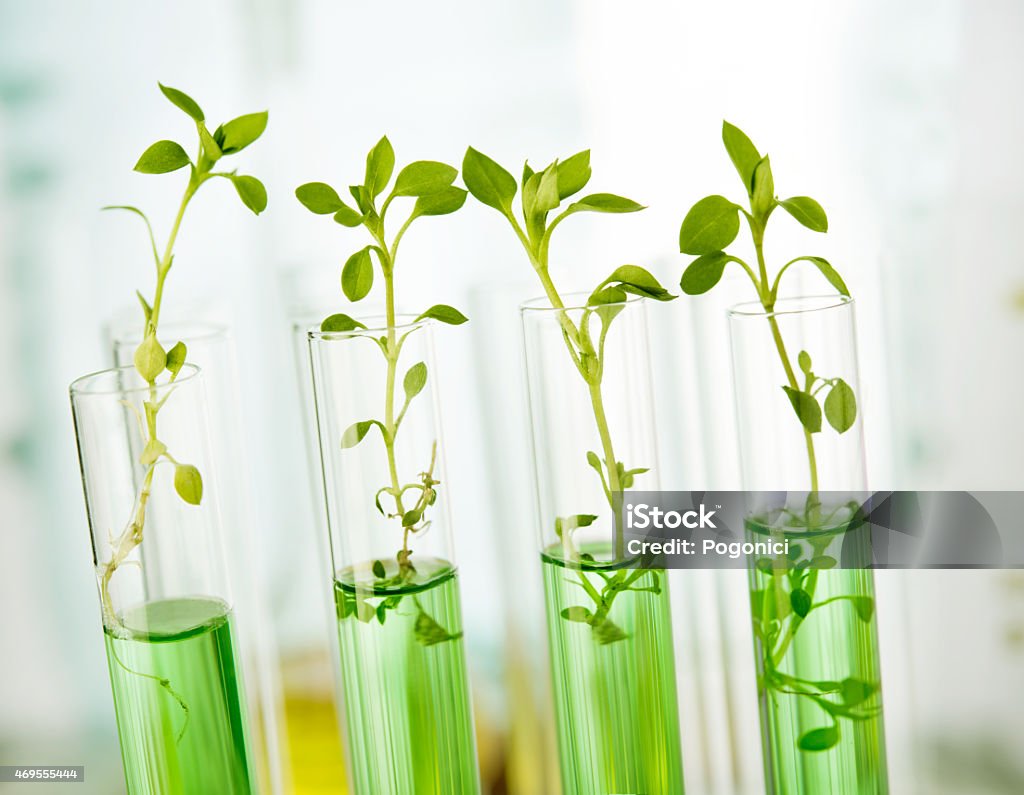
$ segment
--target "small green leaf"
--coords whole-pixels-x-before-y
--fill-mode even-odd
[[[737,127],[723,120],[722,135],[723,143],[743,183],[748,196],[752,195],[754,171],[761,157],[758,151],[749,138]]]
[[[555,524],[556,535],[562,539],[563,534],[572,532],[579,528],[590,526],[598,519],[597,515],[583,514],[580,514],[567,517],[557,517]]]
[[[591,451],[587,451],[586,457],[589,465],[593,468],[599,472],[601,471],[601,464],[600,460],[598,456],[595,452]]]
[[[159,87],[164,96],[176,106],[197,122],[201,122],[205,119],[203,111],[198,104],[193,99],[183,92],[177,89],[162,84],[158,82]]]
[[[268,120],[268,111],[243,115],[226,123],[219,129],[220,137],[215,132],[214,137],[225,155],[234,154],[244,149],[260,137],[266,128]]]
[[[406,397],[406,401],[411,400],[422,391],[426,384],[427,380],[427,365],[423,362],[418,362],[411,367],[404,376],[403,383],[403,387]]]
[[[874,601],[872,597],[862,596],[855,596],[850,599],[858,616],[863,622],[867,623],[871,621],[874,613]]]
[[[402,517],[402,523],[403,527],[414,527],[422,518],[422,511],[420,510],[413,509],[405,512]]]
[[[753,213],[758,217],[765,217],[775,205],[774,184],[769,158],[766,154],[759,162],[754,172],[751,205]]]
[[[371,427],[376,426],[381,427],[377,421],[373,420],[367,420],[354,423],[346,429],[342,436],[341,446],[344,450],[355,446],[360,443],[369,431]]]
[[[150,335],[145,338],[135,350],[133,358],[135,367],[141,377],[151,384],[165,369],[167,361],[167,354],[154,335]]]
[[[794,389],[788,386],[782,386],[795,412],[806,430],[811,433],[820,432],[822,419],[821,410],[816,398],[806,392]]]
[[[455,212],[463,206],[466,200],[467,192],[460,188],[451,186],[437,192],[422,196],[416,200],[413,211],[413,216],[417,217],[424,216],[436,216],[449,214]]]
[[[450,306],[439,304],[431,307],[416,318],[417,322],[424,319],[433,319],[446,324],[453,325],[460,325],[468,321],[468,318],[458,310]]]
[[[822,570],[833,569],[837,564],[836,558],[826,555],[819,555],[812,558],[809,564],[811,568]]]
[[[809,593],[802,589],[795,589],[790,594],[790,601],[793,612],[801,618],[805,618],[811,610],[812,604],[812,599]]]
[[[838,726],[830,726],[809,731],[802,735],[798,741],[798,746],[801,750],[810,751],[824,751],[829,749],[836,745],[839,741],[839,730]]]
[[[810,256],[801,258],[815,265],[822,274],[835,289],[843,296],[849,297],[850,293],[845,283],[842,278],[829,262],[823,258]]]
[[[148,174],[159,174],[172,172],[190,164],[190,160],[184,149],[174,141],[162,140],[151,145],[140,157],[134,168],[138,172]]]
[[[456,640],[462,637],[462,632],[450,633],[434,619],[421,610],[414,625],[414,638],[422,645],[429,647],[444,642]]]
[[[175,489],[182,500],[191,505],[199,505],[201,501],[203,492],[203,485],[201,475],[195,466],[187,464],[178,464],[175,468],[174,483]]]
[[[587,623],[592,619],[593,615],[589,609],[583,606],[572,606],[562,610],[561,615],[565,620],[582,623]]]
[[[819,203],[810,197],[802,196],[798,196],[778,201],[779,206],[783,207],[792,217],[805,227],[817,232],[824,233],[828,231],[828,222],[825,212]]]
[[[458,173],[456,169],[449,165],[434,161],[416,161],[404,167],[398,175],[393,191],[394,196],[426,196],[444,190],[452,185]]]
[[[370,196],[363,186],[350,186],[349,191],[355,200],[360,211],[365,216],[370,216],[373,212],[372,200],[368,197]]]
[[[666,290],[650,272],[640,266],[632,265],[624,265],[617,268],[602,284],[606,285],[615,284],[627,292],[661,301],[667,301],[676,298]]]
[[[558,177],[560,166],[556,162],[547,167],[541,174],[533,202],[532,213],[542,216],[559,205],[560,201],[558,185]]]
[[[358,329],[367,329],[365,325],[346,314],[340,313],[331,315],[322,322],[320,327],[322,332],[346,332]]]
[[[346,206],[337,193],[331,186],[321,182],[311,182],[299,186],[295,191],[296,198],[310,211],[317,214],[334,214]]]
[[[376,616],[380,625],[384,625],[386,620],[386,614],[387,608],[385,603],[381,602],[376,609]]]
[[[386,572],[384,564],[381,560],[374,560],[372,566],[372,570],[375,577],[379,579],[383,579],[386,578]]]
[[[868,700],[878,692],[879,688],[878,683],[870,682],[853,677],[849,677],[841,682],[841,696],[843,701],[846,706],[851,707],[857,706]]]
[[[179,341],[166,353],[166,360],[165,365],[171,375],[175,379],[186,361],[187,355],[187,347],[184,342]]]
[[[395,160],[394,150],[387,136],[383,136],[374,146],[367,155],[364,187],[370,198],[374,199],[384,191],[390,181],[394,170]]]
[[[512,201],[517,191],[516,179],[499,164],[487,156],[469,146],[464,157],[462,168],[463,179],[469,192],[480,202],[498,210],[506,215],[510,215]]]
[[[721,280],[726,264],[730,261],[730,257],[721,251],[715,251],[699,257],[690,264],[683,273],[680,283],[681,290],[688,295],[698,295],[708,292]]]
[[[852,389],[843,379],[836,379],[824,401],[824,407],[825,415],[829,423],[838,433],[842,434],[851,428],[855,422],[857,414],[856,398]]]
[[[167,450],[166,445],[158,439],[150,439],[147,443],[140,457],[140,463],[144,466],[149,466],[157,461]]]
[[[590,165],[590,150],[584,150],[559,163],[557,184],[559,200],[561,200],[573,195],[583,189],[589,181],[592,173]]]
[[[347,227],[352,228],[360,226],[364,220],[363,215],[344,204],[334,215],[333,218],[335,222]]]
[[[351,301],[356,302],[365,298],[372,288],[373,280],[373,267],[370,255],[370,245],[352,254],[342,268],[341,282],[342,290],[347,298]]]
[[[219,145],[202,121],[198,121],[197,127],[204,154],[210,161],[215,162],[220,159],[223,153]]]
[[[645,209],[645,206],[627,198],[608,193],[597,193],[586,196],[570,205],[570,211],[588,211],[608,213],[631,213]]]
[[[617,286],[608,286],[597,290],[588,297],[587,306],[602,306],[612,304],[620,304],[626,301],[628,297],[625,291]]]
[[[739,207],[721,195],[712,195],[699,200],[688,212],[681,225],[679,237],[680,252],[688,254],[704,255],[722,252],[736,237],[740,229]]]
[[[798,355],[798,365],[803,373],[809,376],[811,373],[811,368],[812,364],[810,355],[807,351],[801,350]]]
[[[261,181],[255,177],[246,175],[232,175],[231,180],[240,198],[247,208],[257,215],[266,209],[267,203],[267,192]]]

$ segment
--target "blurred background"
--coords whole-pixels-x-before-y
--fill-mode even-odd
[[[268,131],[238,162],[267,185],[270,207],[256,220],[225,185],[210,185],[194,202],[180,238],[168,301],[177,316],[206,316],[231,327],[252,496],[247,507],[251,578],[264,598],[285,757],[281,792],[344,792],[332,701],[332,661],[326,611],[329,576],[320,556],[323,534],[308,462],[304,364],[296,355],[294,323],[344,306],[337,275],[361,234],[315,219],[293,199],[295,185],[316,179],[344,186],[361,180],[365,151],[386,132],[401,163],[424,157],[459,164],[469,143],[517,171],[526,156],[537,166],[591,147],[594,190],[617,192],[650,206],[637,216],[580,218],[564,226],[551,261],[561,289],[588,289],[623,261],[644,264],[674,287],[685,263],[675,244],[680,220],[695,199],[740,188],[719,140],[723,117],[742,127],[772,160],[779,195],[814,195],[829,212],[830,234],[818,238],[790,223],[773,232],[769,256],[816,253],[838,265],[857,300],[870,482],[876,488],[1018,489],[1024,475],[1020,353],[1024,339],[1024,270],[1020,257],[1024,123],[1020,95],[1024,6],[1014,0],[632,2],[531,0],[502,4],[444,0],[422,3],[286,0],[70,3],[0,3],[0,764],[86,764],[90,793],[124,791],[67,392],[71,379],[110,365],[109,329],[153,279],[141,226],[97,211],[104,204],[140,205],[165,237],[185,177],[133,174],[138,154],[161,137],[191,143],[195,129],[157,90],[157,80],[189,92],[215,121],[269,107]],[[483,774],[490,792],[554,793],[551,734],[516,304],[537,293],[525,260],[496,213],[471,202],[457,215],[420,223],[406,239],[400,291],[420,305],[454,303],[474,321],[440,336],[438,368]],[[888,573],[879,587],[887,723],[894,792],[1024,792],[1024,577],[995,572]],[[695,793],[760,792],[752,657],[741,582],[709,574],[679,584],[676,611],[687,789]],[[735,457],[722,305],[683,298],[651,314],[664,486],[731,488]]]

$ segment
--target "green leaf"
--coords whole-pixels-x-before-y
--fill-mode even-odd
[[[411,400],[422,391],[427,381],[427,365],[423,362],[418,362],[409,369],[403,379],[403,387],[407,401]]]
[[[878,683],[870,682],[853,677],[849,677],[841,682],[841,696],[845,705],[849,707],[857,706],[868,700],[878,692],[879,688]]]
[[[451,186],[437,192],[417,198],[413,211],[413,217],[428,216],[436,216],[450,214],[460,209],[466,201],[467,192],[460,188]]]
[[[147,327],[152,317],[152,308],[140,291],[136,290],[136,295],[144,314],[145,322]]]
[[[632,265],[624,265],[617,268],[601,285],[617,285],[626,292],[654,299],[660,301],[667,301],[676,298],[666,290],[650,272],[640,266]]]
[[[703,255],[720,252],[736,239],[740,226],[739,207],[721,195],[712,195],[699,200],[688,212],[681,225],[679,237],[680,252],[688,254]]]
[[[197,122],[203,122],[205,118],[203,111],[198,104],[193,99],[183,92],[177,89],[157,83],[161,91],[167,99]]]
[[[758,151],[749,138],[737,127],[723,120],[722,137],[727,152],[744,184],[748,196],[752,195],[754,171],[761,157]]]
[[[559,199],[561,200],[573,195],[583,189],[589,181],[592,173],[590,163],[590,150],[584,150],[559,163],[557,184]]]
[[[715,251],[699,257],[690,264],[683,273],[679,286],[686,295],[698,295],[708,292],[721,280],[726,264],[730,261],[730,257],[721,251]]]
[[[403,527],[413,527],[422,519],[422,510],[413,509],[405,512],[402,517],[402,523]]]
[[[753,188],[751,202],[752,210],[755,216],[764,218],[775,205],[774,184],[769,158],[767,155],[760,160],[755,169],[753,179]]]
[[[525,186],[529,179],[535,173],[527,159],[524,163],[522,178],[521,183]]]
[[[184,342],[179,341],[166,353],[166,368],[171,374],[172,378],[176,377],[185,363],[187,356],[187,347]]]
[[[842,434],[851,428],[855,422],[857,414],[856,398],[852,389],[843,379],[836,379],[824,401],[824,407],[825,415],[829,423],[838,433]]]
[[[372,565],[372,571],[375,577],[379,579],[383,579],[386,578],[386,570],[383,563],[379,560],[375,560]]]
[[[331,315],[322,322],[320,327],[322,332],[346,332],[358,329],[367,329],[365,325],[346,314],[340,313]]]
[[[422,645],[430,647],[440,643],[458,639],[462,637],[462,632],[452,634],[430,616],[421,610],[414,625],[414,638]]]
[[[446,324],[453,325],[460,325],[468,321],[468,318],[458,310],[448,305],[439,304],[431,307],[416,318],[417,322],[424,319],[433,319]]]
[[[322,182],[311,182],[299,186],[295,191],[296,198],[310,211],[317,214],[334,214],[346,206],[337,193],[332,187]]]
[[[858,616],[863,622],[867,623],[871,621],[874,613],[874,601],[872,597],[862,596],[851,597],[851,601]]]
[[[788,386],[782,386],[797,416],[806,430],[811,433],[820,432],[822,416],[820,407],[815,397],[806,392],[794,389]]]
[[[797,196],[777,202],[782,207],[803,226],[817,232],[823,233],[827,232],[828,226],[827,217],[824,210],[819,203],[810,197],[802,196]]]
[[[556,517],[555,524],[555,529],[556,535],[561,539],[565,533],[570,533],[576,529],[592,525],[599,518],[595,515],[585,514],[579,514],[566,517]]]
[[[803,373],[809,376],[811,373],[811,368],[812,364],[810,355],[807,351],[801,350],[798,355],[798,365]]]
[[[370,199],[368,193],[363,186],[349,186],[350,193],[356,201],[358,209],[362,212],[364,216],[369,216],[373,211],[372,201]]]
[[[810,751],[824,751],[829,749],[836,745],[839,741],[839,730],[838,726],[830,726],[809,731],[802,735],[798,741],[798,746],[801,750]]]
[[[365,298],[372,288],[373,280],[373,267],[370,255],[370,245],[352,254],[343,266],[341,278],[341,286],[346,297],[351,301],[356,302]]]
[[[617,286],[609,286],[595,290],[588,298],[587,303],[588,306],[602,306],[612,304],[620,304],[626,301],[628,297],[625,291],[621,288]]]
[[[231,180],[240,198],[247,208],[257,215],[266,209],[267,203],[267,192],[261,181],[253,176],[243,175],[232,175]]]
[[[190,159],[182,147],[174,141],[162,140],[151,145],[140,157],[134,168],[138,172],[148,174],[159,174],[172,172],[190,164]]]
[[[439,192],[451,186],[458,173],[456,169],[449,165],[434,161],[416,161],[404,167],[398,175],[393,191],[394,196],[413,196],[420,197]]]
[[[343,204],[341,208],[334,214],[333,218],[335,222],[347,227],[352,228],[360,226],[364,220],[364,216],[346,205]]]
[[[147,467],[156,462],[167,450],[166,445],[158,439],[150,439],[147,443],[141,455],[139,460],[142,465]]]
[[[805,618],[811,610],[812,604],[812,599],[810,595],[807,591],[797,588],[790,593],[790,601],[793,612],[801,618]]]
[[[395,160],[394,150],[387,136],[383,136],[367,154],[364,187],[370,199],[374,199],[383,192],[390,181],[394,170]]]
[[[831,285],[842,295],[846,297],[850,297],[850,293],[844,281],[837,271],[832,267],[828,261],[820,257],[803,257],[799,258],[814,264]]]
[[[145,381],[152,383],[165,369],[167,361],[167,354],[154,335],[149,335],[139,344],[134,353],[133,359],[135,367],[139,374]]]
[[[199,505],[202,499],[203,487],[202,479],[198,469],[194,465],[184,464],[179,464],[175,466],[174,485],[175,489],[182,500],[191,505]]]
[[[223,153],[219,145],[206,126],[201,120],[197,124],[198,132],[205,156],[213,162],[219,160]]]
[[[600,459],[596,453],[592,451],[587,451],[586,457],[589,465],[600,473],[601,471],[601,464]]]
[[[645,206],[627,198],[608,193],[597,193],[586,196],[570,205],[569,209],[574,212],[581,211],[588,211],[608,213],[631,213],[645,209]]]
[[[825,570],[833,568],[837,565],[836,559],[827,555],[819,555],[811,559],[810,564],[810,568]]]
[[[341,446],[344,450],[355,446],[360,443],[369,431],[371,427],[376,426],[380,427],[383,434],[383,427],[375,420],[368,420],[354,423],[346,429],[342,436]]]
[[[263,111],[238,117],[224,124],[219,130],[221,134],[219,138],[215,132],[214,136],[224,155],[234,154],[244,149],[260,137],[266,128],[268,120],[268,111]]]
[[[582,623],[589,623],[593,616],[592,612],[587,608],[583,606],[572,606],[562,610],[561,615],[565,620]]]
[[[560,201],[558,184],[559,180],[558,175],[561,167],[555,161],[541,173],[533,203],[532,212],[542,216],[559,205]]]
[[[462,166],[463,179],[469,192],[480,202],[500,211],[507,216],[511,214],[511,205],[517,190],[515,178],[499,164],[487,156],[471,147],[466,150]]]

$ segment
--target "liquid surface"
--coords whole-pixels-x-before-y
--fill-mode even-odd
[[[636,571],[583,562],[579,567],[567,566],[558,547],[542,553],[559,753],[564,795],[682,795],[683,781],[673,644],[667,583],[664,571]],[[608,583],[617,581],[628,586],[609,599]],[[588,550],[598,559],[606,550]]]
[[[446,560],[414,557],[416,572],[411,581],[396,585],[397,566],[385,563],[385,578],[374,577],[370,566],[339,571],[335,584],[345,718],[355,794],[360,795],[477,795],[480,790],[462,627],[457,572]]]
[[[246,738],[244,693],[238,667],[230,611],[222,601],[203,598],[184,598],[150,602],[126,612],[116,636],[108,628],[105,640],[127,788],[131,795],[249,794],[252,790],[249,751]]]
[[[874,584],[871,570],[836,568],[844,540],[842,528],[830,528],[816,533],[772,531],[778,537],[789,536],[789,557],[758,560],[751,570],[751,603],[757,666],[766,784],[769,793],[829,792],[838,795],[881,795],[888,794]],[[748,522],[749,538],[764,538],[764,529]]]

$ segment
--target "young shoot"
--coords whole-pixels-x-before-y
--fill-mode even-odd
[[[143,338],[133,356],[135,369],[148,386],[150,394],[138,416],[140,431],[145,442],[139,462],[146,469],[127,525],[113,541],[111,557],[101,566],[100,585],[105,625],[116,628],[120,621],[114,611],[109,591],[110,580],[119,567],[143,541],[146,513],[156,467],[163,462],[174,466],[174,486],[179,498],[191,505],[199,505],[203,495],[203,479],[197,467],[176,459],[158,435],[158,414],[173,392],[173,386],[158,400],[158,387],[173,384],[186,361],[187,347],[180,340],[166,351],[157,339],[166,281],[174,262],[174,249],[186,211],[193,197],[204,184],[217,178],[230,181],[243,204],[257,216],[267,207],[267,194],[258,178],[223,169],[222,163],[243,150],[260,137],[266,127],[268,116],[266,111],[239,116],[209,131],[203,111],[196,101],[178,89],[158,84],[163,95],[192,121],[197,139],[194,158],[189,156],[183,146],[173,140],[160,140],[146,149],[133,168],[141,174],[165,174],[187,169],[188,177],[180,203],[165,243],[160,250],[149,218],[137,207],[124,205],[108,206],[101,209],[127,211],[141,218],[146,227],[155,273],[155,285],[152,297],[147,299],[140,290],[136,292],[143,318]]]
[[[716,287],[727,264],[736,263],[748,276],[763,309],[785,379],[781,387],[790,402],[804,437],[808,462],[810,490],[803,516],[792,514],[791,525],[803,531],[822,531],[808,536],[808,551],[800,544],[792,544],[790,556],[756,561],[756,587],[751,591],[754,629],[760,644],[762,660],[761,684],[772,698],[799,697],[819,709],[827,725],[807,731],[797,739],[800,750],[810,752],[826,751],[841,741],[841,720],[866,721],[880,715],[879,684],[852,677],[839,681],[818,681],[782,671],[785,655],[806,618],[815,610],[853,609],[859,621],[869,624],[875,611],[872,597],[849,595],[814,601],[820,573],[836,566],[836,560],[824,553],[833,538],[828,530],[836,511],[823,515],[818,495],[819,484],[814,435],[822,432],[823,417],[837,434],[848,432],[857,419],[857,402],[853,389],[842,378],[821,376],[814,369],[810,353],[800,350],[793,365],[774,312],[783,275],[796,263],[809,263],[843,297],[851,296],[843,278],[824,257],[801,255],[783,264],[772,276],[763,250],[768,220],[779,207],[811,232],[827,233],[828,219],[819,202],[807,196],[777,199],[769,157],[761,155],[749,138],[737,127],[723,121],[722,135],[724,146],[744,185],[746,208],[720,195],[707,196],[694,204],[682,222],[679,237],[680,252],[697,256],[683,271],[680,286],[687,295],[700,295]],[[756,259],[752,265],[727,250],[739,235],[742,218],[746,219]]]
[[[408,582],[417,573],[409,540],[430,527],[429,509],[435,504],[440,483],[435,477],[436,441],[431,447],[423,469],[416,477],[400,476],[396,452],[401,426],[412,401],[423,392],[428,380],[427,363],[420,361],[409,366],[399,379],[401,353],[406,339],[413,331],[400,332],[396,325],[395,275],[398,250],[406,232],[418,218],[452,214],[464,205],[467,191],[454,185],[458,169],[436,161],[414,161],[400,170],[394,180],[395,153],[386,135],[368,152],[363,184],[349,187],[354,206],[342,200],[337,191],[325,182],[309,182],[296,188],[296,198],[314,214],[329,216],[340,226],[364,229],[371,241],[347,258],[341,273],[341,291],[350,302],[360,302],[371,293],[378,269],[384,288],[386,334],[371,339],[379,349],[386,366],[384,405],[380,417],[357,420],[347,428],[339,442],[344,449],[359,445],[372,435],[379,435],[386,456],[388,480],[373,497],[377,510],[401,529],[401,546],[395,556],[397,571],[391,576],[382,560],[372,562],[376,588],[396,587]],[[396,609],[402,599],[393,595],[375,607],[367,603],[345,602],[344,612],[367,622],[375,616],[383,625],[387,610]],[[448,634],[418,607],[420,618],[417,622],[417,638],[428,645],[459,636]],[[460,325],[468,320],[459,310],[447,305],[435,305],[420,313],[415,320],[431,319],[450,325]],[[320,324],[323,332],[347,332],[368,327],[346,313],[331,314]],[[389,237],[387,226],[403,199],[413,199],[411,210],[400,219],[397,230]]]
[[[608,193],[594,193],[566,202],[588,185],[591,177],[590,152],[585,150],[536,172],[526,162],[519,184],[510,172],[489,157],[470,146],[463,160],[463,178],[470,193],[480,202],[498,211],[508,222],[522,246],[561,327],[569,359],[586,386],[600,445],[599,451],[580,451],[580,459],[597,474],[610,511],[614,514],[614,496],[631,488],[636,478],[649,470],[645,467],[629,467],[617,457],[605,410],[602,388],[605,360],[605,343],[612,324],[631,294],[665,302],[674,298],[647,269],[630,264],[620,266],[594,288],[577,320],[572,317],[551,275],[549,259],[552,235],[557,227],[570,216],[587,212],[618,214],[638,212],[645,207],[628,198]],[[585,607],[569,608],[562,616],[567,620],[588,623],[600,643],[609,643],[627,637],[607,617],[616,594],[626,590],[652,590],[642,585],[644,571],[633,572],[620,568],[609,574],[601,573],[605,585],[599,592],[582,573],[578,573],[581,585],[595,604],[594,610]],[[555,517],[555,529],[565,555],[593,566],[601,566],[587,553],[580,553],[573,540],[575,530],[591,525],[598,517],[593,514]],[[626,558],[622,533],[615,533],[614,561],[621,563]],[[521,195],[518,210],[513,206],[517,192]],[[655,584],[658,588],[658,572],[651,572]]]

